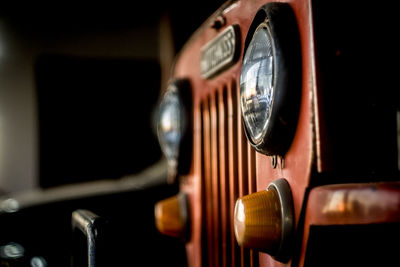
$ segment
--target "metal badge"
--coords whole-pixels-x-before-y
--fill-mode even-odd
[[[233,65],[237,61],[239,52],[239,47],[240,43],[238,38],[240,37],[239,30],[239,25],[231,25],[203,47],[201,53],[201,73],[204,78],[211,78],[223,70]]]

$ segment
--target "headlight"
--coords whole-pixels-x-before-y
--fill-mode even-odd
[[[296,126],[300,101],[301,85],[301,55],[299,39],[295,17],[289,5],[282,3],[271,3],[262,7],[257,14],[250,28],[246,41],[246,48],[243,60],[240,78],[240,103],[246,134],[253,147],[258,151],[268,155],[283,155],[290,145]]]
[[[240,98],[244,121],[249,133],[249,135],[253,143],[259,143],[263,137],[266,130],[271,113],[273,102],[274,92],[273,75],[273,67],[274,59],[272,51],[272,40],[269,27],[267,23],[262,23],[256,31],[250,43],[245,55],[243,62],[242,71],[240,79]]]
[[[159,141],[164,154],[168,160],[177,160],[179,151],[179,146],[182,138],[184,122],[184,117],[182,104],[175,85],[171,85],[168,89],[164,96],[159,108],[158,135]]]
[[[187,173],[191,159],[191,137],[188,133],[190,126],[190,119],[189,104],[191,100],[189,81],[183,79],[181,80],[176,80],[169,85],[160,103],[158,111],[157,133],[161,148],[168,162],[170,175],[174,175],[178,173]]]

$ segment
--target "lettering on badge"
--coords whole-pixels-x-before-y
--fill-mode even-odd
[[[239,36],[239,29],[238,25],[233,25],[227,28],[203,47],[201,53],[201,73],[203,77],[208,79],[213,77],[217,74],[231,66],[236,62],[238,58]]]

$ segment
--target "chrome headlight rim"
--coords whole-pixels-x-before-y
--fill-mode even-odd
[[[273,62],[273,74],[272,81],[273,99],[267,125],[262,133],[262,137],[256,142],[253,139],[244,118],[244,112],[241,104],[242,121],[244,130],[247,138],[251,145],[259,152],[266,155],[284,155],[289,149],[293,139],[297,125],[301,99],[302,76],[301,49],[300,40],[297,23],[294,13],[289,4],[285,3],[268,3],[260,8],[252,22],[246,38],[242,62],[243,62],[250,44],[256,32],[261,29],[267,29],[270,35],[271,39]]]

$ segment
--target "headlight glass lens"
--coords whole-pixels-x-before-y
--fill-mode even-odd
[[[168,160],[177,160],[179,151],[179,146],[182,138],[183,126],[183,107],[179,95],[175,86],[171,85],[160,104],[159,110],[158,125],[157,129],[159,141],[162,149],[165,155]]]
[[[270,31],[266,23],[262,23],[257,29],[247,49],[244,57],[240,79],[240,101],[243,119],[250,138],[253,143],[257,144],[263,139],[271,113],[273,103],[274,91],[274,69],[273,46]]]

